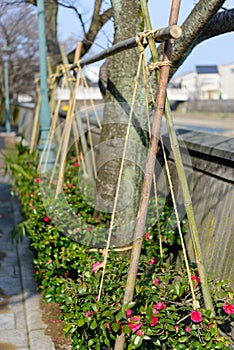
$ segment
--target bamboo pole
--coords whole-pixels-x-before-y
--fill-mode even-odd
[[[33,126],[31,139],[30,148],[30,153],[31,153],[36,150],[36,146],[38,142],[39,134],[39,127],[40,129],[39,121],[40,109],[41,101],[41,97],[40,90],[38,84],[38,82],[36,82],[37,89],[36,87],[37,93],[37,99],[35,111]]]
[[[76,105],[75,107],[76,119],[78,131],[80,137],[82,149],[83,154],[86,165],[86,168],[90,179],[94,178],[93,177],[92,167],[92,163],[90,155],[88,151],[88,147],[84,131],[83,125],[81,119],[78,115]],[[65,54],[62,47],[62,51],[61,51],[64,63],[66,66],[67,68],[68,66],[68,62],[67,57]],[[72,82],[68,79],[69,88],[72,94],[76,95]],[[66,74],[68,74],[69,69],[66,69]]]
[[[213,317],[215,313],[213,305],[208,284],[206,271],[204,265],[202,253],[198,235],[197,227],[194,214],[191,197],[184,168],[180,150],[170,109],[170,105],[167,97],[166,96],[165,105],[165,117],[171,145],[174,157],[178,175],[182,191],[184,202],[193,244],[196,260],[200,277],[205,305],[207,309],[211,310]],[[141,0],[142,11],[146,27],[147,30],[151,30],[151,23],[147,5],[145,0]],[[155,43],[152,37],[149,37],[149,44],[151,52],[153,62],[158,62],[158,55]],[[160,78],[160,72],[156,70],[156,78],[158,82]]]
[[[79,65],[82,67],[89,64],[99,61],[116,54],[125,50],[130,49],[137,47],[138,43],[136,37],[132,37],[132,38],[127,39],[120,42],[105,50],[104,50],[97,54],[92,56],[93,57],[84,58],[80,60]],[[182,32],[181,28],[177,25],[173,25],[164,28],[160,28],[156,30],[153,31],[154,39],[156,42],[160,42],[168,40],[173,38],[176,39],[180,37],[182,33]],[[72,70],[77,68],[78,67],[78,63],[74,63],[76,64],[71,65],[70,68]],[[147,43],[145,44],[145,39],[143,35],[140,40],[141,40],[141,43],[147,45]],[[63,74],[62,72],[58,77],[58,79],[62,78]]]
[[[134,293],[136,279],[144,235],[144,229],[146,220],[148,204],[150,195],[155,164],[161,125],[164,109],[167,85],[169,76],[170,66],[162,64],[160,80],[158,86],[151,133],[150,145],[148,153],[144,178],[141,197],[138,213],[136,226],[134,234],[134,239],[131,256],[125,292],[123,300],[123,303],[132,301]],[[178,18],[181,0],[172,0],[171,11],[169,21],[169,26],[177,22]],[[171,60],[173,44],[173,41],[166,41],[162,62],[166,62]],[[123,333],[117,337],[114,350],[123,350],[125,342],[125,334]]]

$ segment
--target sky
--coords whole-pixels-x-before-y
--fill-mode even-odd
[[[219,65],[233,63],[234,61],[234,32],[233,32],[210,39],[198,45],[193,51],[177,72],[177,75],[194,70],[196,65],[211,64]],[[71,40],[67,38],[73,38],[74,42],[80,40],[82,36],[82,31],[76,15],[73,10],[60,8],[58,18],[58,28],[59,36],[64,40]],[[171,4],[171,0],[149,0],[148,2],[152,25],[154,29],[167,26]],[[91,54],[102,50],[111,45],[112,33],[112,23],[108,23],[104,28],[98,37],[97,43],[92,49]],[[196,1],[194,0],[182,0],[178,25],[181,25],[193,8]],[[85,0],[85,6],[83,9],[84,17],[87,26],[93,6],[93,0]],[[230,8],[234,8],[234,0],[226,0],[225,7]]]

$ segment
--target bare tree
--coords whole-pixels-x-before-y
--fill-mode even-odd
[[[35,87],[34,82],[35,78],[35,74],[39,72],[38,59],[38,43],[36,25],[36,14],[34,8],[28,5],[19,4],[13,8],[11,5],[3,1],[0,5],[0,42],[1,48],[5,43],[10,48],[9,61],[9,82],[11,99],[17,99],[19,94],[25,94],[35,97]],[[3,108],[4,96],[4,88],[3,75],[1,75],[0,83],[1,87],[0,91],[2,95],[0,96],[1,100],[1,108]]]

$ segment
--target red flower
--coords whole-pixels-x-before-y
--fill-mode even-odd
[[[198,276],[196,275],[195,275],[191,277],[191,280],[194,281],[194,286],[196,289],[197,286],[200,282],[200,280]]]
[[[43,218],[43,221],[48,223],[49,221],[50,223],[50,218],[46,216]]]
[[[188,334],[189,333],[191,332],[191,328],[190,327],[186,327],[185,330]]]
[[[78,164],[80,163],[76,162],[70,165],[73,167],[76,167],[80,165]]]
[[[148,240],[150,239],[150,234],[147,232],[145,235],[145,239]]]
[[[90,310],[86,312],[85,316],[88,317],[90,316],[92,312]]]
[[[105,322],[106,329],[110,330],[110,327],[108,322]]]
[[[132,315],[132,310],[131,309],[127,309],[126,312],[126,316],[129,317]]]
[[[231,315],[229,314],[234,314],[234,306],[233,304],[227,305],[226,301],[223,305],[223,310],[224,310],[226,314]]]
[[[177,333],[179,331],[179,327],[180,326],[176,325],[175,324],[174,329]]]
[[[154,304],[154,308],[157,310],[161,310],[167,307],[166,306],[164,303],[165,302],[159,302],[156,304]]]
[[[37,183],[40,183],[40,178],[36,178],[33,180]]]
[[[141,328],[142,324],[142,322],[140,322],[140,317],[135,316],[131,318],[130,317],[130,322],[128,323],[128,327],[132,329],[132,332],[135,332]]]
[[[196,323],[198,323],[202,321],[202,316],[201,312],[197,311],[193,310],[195,311],[192,311],[190,316],[192,321]]]
[[[156,277],[153,281],[153,284],[158,285],[159,283],[159,281]]]
[[[97,262],[92,265],[92,269],[93,273],[97,273],[98,269],[102,266],[99,265],[102,265],[102,262]]]
[[[137,336],[141,336],[144,335],[144,332],[140,330],[137,332]]]
[[[154,256],[148,263],[148,265],[152,265],[156,263],[157,261],[157,260]]]
[[[158,323],[158,317],[152,316],[152,319],[150,325],[151,326],[153,327],[154,326]]]

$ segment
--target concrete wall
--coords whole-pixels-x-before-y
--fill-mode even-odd
[[[222,136],[211,134],[186,130],[179,130],[186,148],[189,153],[189,157],[185,158],[185,168],[189,175],[189,182],[191,186],[192,199],[205,265],[208,272],[213,273],[219,278],[224,279],[229,278],[233,280],[233,288],[234,286],[234,186],[234,138],[230,138]],[[179,191],[178,186],[177,174],[171,152],[169,155],[169,161],[173,177],[173,183],[176,191]],[[186,234],[186,243],[191,260],[195,262],[190,233]]]
[[[191,111],[196,112],[194,111],[205,112],[214,112],[233,113],[234,111],[234,100],[196,100],[194,101],[188,101],[183,104],[183,108],[187,111]]]

